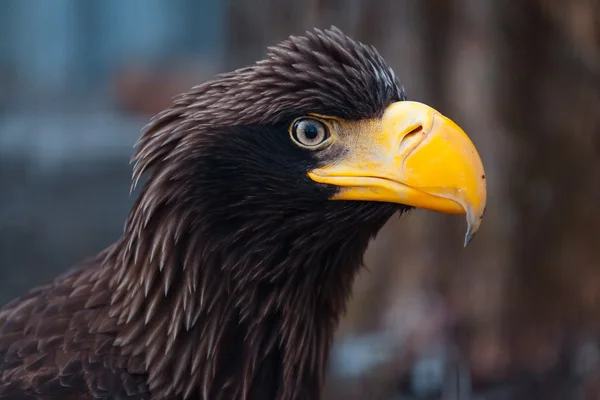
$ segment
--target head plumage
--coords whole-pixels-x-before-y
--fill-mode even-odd
[[[176,160],[193,140],[202,140],[202,136],[221,127],[260,124],[274,124],[286,118],[293,118],[308,113],[324,114],[351,120],[379,117],[390,103],[407,99],[394,73],[374,47],[353,40],[333,25],[330,29],[308,31],[305,36],[291,36],[286,40],[268,49],[267,57],[251,66],[218,75],[212,80],[204,83],[177,97],[171,107],[156,116],[148,125],[136,146],[133,186],[137,183],[142,174],[159,162]]]

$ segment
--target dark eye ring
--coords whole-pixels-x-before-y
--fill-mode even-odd
[[[302,118],[295,121],[292,126],[291,133],[292,138],[299,146],[312,149],[320,147],[323,144],[327,142],[330,136],[328,127],[322,122],[316,119],[308,118]]]

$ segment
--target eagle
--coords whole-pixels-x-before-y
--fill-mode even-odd
[[[144,176],[145,182],[127,218],[122,236],[100,253],[62,275],[4,306],[0,311],[0,399],[272,399],[276,400],[319,399],[335,328],[341,318],[369,242],[392,216],[417,208],[467,216],[466,246],[481,224],[486,204],[486,181],[482,161],[472,141],[459,126],[428,105],[407,100],[403,87],[375,48],[349,38],[335,26],[325,30],[314,29],[269,48],[266,58],[248,67],[222,74],[175,98],[169,108],[153,117],[134,148],[132,187]]]

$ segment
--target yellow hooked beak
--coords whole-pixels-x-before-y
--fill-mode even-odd
[[[310,171],[309,176],[314,181],[341,187],[332,200],[356,200],[390,202],[453,214],[466,214],[468,227],[465,239],[465,247],[481,225],[486,203],[486,184],[484,168],[476,148],[464,131],[453,122],[429,106],[415,102],[403,101],[391,104],[380,120],[373,121],[364,127],[369,132],[361,132],[361,139],[347,144],[347,155],[340,162]]]

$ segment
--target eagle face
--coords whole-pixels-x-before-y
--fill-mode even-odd
[[[189,217],[201,219],[211,232],[221,232],[226,236],[244,227],[248,231],[256,230],[270,222],[280,229],[285,224],[291,230],[305,228],[317,222],[336,221],[341,230],[353,229],[372,220],[377,227],[395,212],[417,207],[449,213],[467,214],[467,243],[479,226],[484,212],[486,194],[484,169],[476,149],[468,137],[458,126],[435,110],[423,104],[408,101],[394,73],[374,48],[352,40],[336,28],[324,31],[315,30],[302,37],[293,37],[270,49],[267,58],[249,67],[221,75],[179,97],[173,107],[155,118],[142,138],[136,156],[135,180],[148,169],[155,170],[151,179],[163,197],[196,211]],[[248,219],[254,220],[255,228],[248,228]]]

